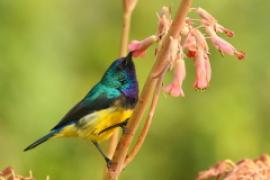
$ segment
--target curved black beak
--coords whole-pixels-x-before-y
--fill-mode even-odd
[[[134,52],[129,52],[126,57],[123,58],[123,60],[126,66],[127,65],[129,64],[132,63],[132,53]]]

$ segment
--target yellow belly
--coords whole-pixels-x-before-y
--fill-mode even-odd
[[[89,140],[99,142],[108,139],[113,133],[116,129],[116,128],[100,133],[103,130],[116,124],[123,122],[129,118],[132,114],[133,110],[129,109],[119,108],[109,108],[107,109],[95,112],[91,114],[80,120],[82,125],[71,125],[67,126],[60,131],[55,137],[65,136],[66,137],[78,137]]]

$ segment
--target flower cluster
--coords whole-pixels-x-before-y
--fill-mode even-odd
[[[7,179],[8,180],[32,180],[36,179],[32,176],[32,172],[30,170],[29,175],[30,173],[29,177],[25,177],[18,175],[16,175],[14,169],[10,167],[5,168],[4,170],[0,171],[0,179],[3,180]]]
[[[199,180],[221,179],[226,180],[238,180],[242,179],[249,180],[269,180],[270,178],[270,159],[269,155],[265,154],[259,157],[259,158],[254,160],[250,159],[244,159],[236,163],[235,163],[230,160],[226,160],[222,161],[211,167],[207,170],[199,172],[199,173],[196,179]]]
[[[195,69],[195,80],[192,86],[196,89],[206,89],[209,85],[212,73],[209,55],[208,39],[213,46],[223,55],[230,55],[234,56],[240,60],[244,59],[245,53],[237,50],[234,46],[218,35],[223,34],[230,38],[234,36],[234,32],[218,23],[218,21],[209,13],[205,10],[199,7],[190,9],[190,13],[196,13],[199,19],[186,18],[184,26],[178,37],[170,37],[170,46],[168,55],[166,60],[170,63],[171,70],[173,70],[173,79],[171,83],[164,87],[164,91],[172,96],[184,96],[184,92],[182,88],[182,85],[186,75],[185,59],[189,58],[193,60]],[[137,57],[143,56],[146,52],[147,48],[152,44],[159,41],[159,45],[156,49],[156,55],[159,50],[163,41],[167,34],[172,24],[171,13],[169,7],[163,7],[161,11],[158,15],[158,29],[156,35],[153,35],[141,41],[132,41],[129,46],[129,50],[134,52],[132,56]]]

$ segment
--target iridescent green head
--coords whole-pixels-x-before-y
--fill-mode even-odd
[[[129,53],[126,57],[120,58],[114,61],[105,73],[100,83],[108,87],[117,89],[127,96],[132,98],[136,98],[138,95],[138,85],[137,81],[136,74],[135,66],[132,59],[132,53]]]

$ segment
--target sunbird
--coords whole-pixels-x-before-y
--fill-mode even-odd
[[[101,79],[87,94],[83,99],[72,108],[48,134],[42,137],[23,150],[26,151],[30,150],[50,139],[61,137],[79,137],[91,141],[96,147],[105,160],[108,166],[111,162],[111,161],[100,148],[99,143],[109,138],[115,131],[117,127],[121,127],[124,130],[128,120],[131,116],[138,99],[138,85],[135,66],[132,59],[132,52],[129,52],[127,56],[115,60],[109,67]]]

